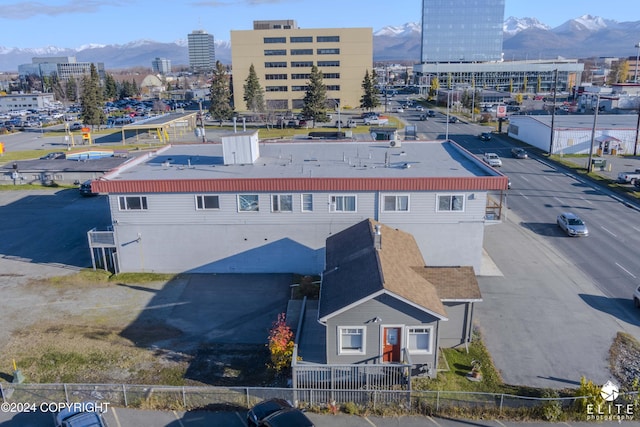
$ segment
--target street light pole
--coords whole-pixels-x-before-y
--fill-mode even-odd
[[[447,93],[447,108],[446,127],[446,139],[448,142],[449,138],[449,128],[450,116],[449,118],[450,110],[450,100],[451,90],[452,89],[448,88]]]
[[[556,110],[557,91],[558,73],[558,69],[556,69],[555,72],[554,84],[553,93],[553,100],[552,111],[551,126],[550,130],[551,130],[549,150],[549,155],[550,157],[553,153],[554,131],[554,126]]]
[[[636,58],[635,67],[634,81],[637,85],[638,81],[638,63],[640,59],[640,42],[633,46],[638,49]]]
[[[595,138],[595,134],[600,102],[600,94],[597,94],[597,98],[596,107],[594,113],[594,117],[592,133],[590,142],[589,159],[588,157],[587,173],[590,173],[592,171],[592,167],[593,147]]]

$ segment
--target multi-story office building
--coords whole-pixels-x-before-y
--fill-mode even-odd
[[[152,61],[152,70],[154,73],[158,73],[163,75],[168,74],[171,72],[171,62],[169,59],[157,57]]]
[[[22,64],[18,66],[19,75],[22,77],[32,74],[36,75],[40,77],[56,75],[62,81],[66,81],[71,77],[77,80],[90,73],[91,62],[77,62],[76,56],[69,57],[34,57],[31,64]],[[104,81],[105,75],[104,63],[94,63],[100,79]]]
[[[323,82],[326,87],[330,108],[343,107],[358,107],[362,93],[361,85],[366,72],[372,68],[373,46],[372,28],[343,28],[299,29],[294,20],[281,20],[277,21],[254,21],[253,30],[231,31],[232,59],[235,110],[243,110],[247,108],[243,98],[244,92],[243,88],[251,65],[253,65],[265,94],[266,107],[270,110],[285,110],[302,108],[311,69],[315,65],[323,74]]]
[[[503,28],[505,0],[460,0],[455,2],[448,0],[422,0],[422,29],[421,62],[425,63],[442,62],[478,62],[499,61],[502,57]]]
[[[197,73],[206,72],[213,70],[215,63],[215,52],[214,37],[203,30],[194,30],[192,33],[188,34],[188,44],[189,64],[192,71]]]
[[[513,92],[532,93],[557,91],[568,92],[580,84],[584,65],[575,60],[519,61],[503,62],[502,57],[503,27],[505,0],[462,0],[454,2],[445,0],[422,0],[422,30],[421,63],[414,66],[415,81],[421,86],[423,93],[427,92],[435,77],[441,88],[473,88]]]

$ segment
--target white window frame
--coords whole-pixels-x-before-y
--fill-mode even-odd
[[[341,212],[346,213],[357,212],[357,195],[351,194],[347,194],[343,195],[329,195],[330,212]],[[345,210],[344,207],[345,206],[344,199],[353,197],[354,201],[354,210]],[[343,208],[338,211],[337,206],[338,204],[337,199],[342,199],[341,204]]]
[[[118,207],[120,211],[143,211],[148,210],[148,203],[147,196],[128,195],[124,196],[118,196]],[[140,205],[140,209],[134,208],[130,208],[127,202],[128,199],[133,199],[135,198],[139,199]]]
[[[301,211],[304,212],[312,212],[313,210],[313,193],[304,193],[302,194],[301,195]],[[310,202],[310,209],[306,209],[306,207]],[[305,197],[311,198],[310,199],[309,201],[305,201]]]
[[[408,326],[405,328],[406,332],[405,343],[406,343],[405,347],[410,354],[433,354],[433,326],[419,325],[414,326]],[[428,333],[428,349],[421,349],[411,348],[411,341],[410,336],[417,333],[423,334]],[[419,332],[413,332],[415,331],[421,331]]]
[[[196,210],[220,210],[220,199],[219,195],[207,194],[198,194],[200,195],[195,195],[195,206]],[[207,197],[212,197],[217,199],[217,203],[218,207],[213,208],[209,207],[206,207],[205,201]]]
[[[466,198],[464,194],[456,194],[450,193],[452,194],[438,194],[436,201],[436,212],[464,212],[465,210]],[[449,209],[440,209],[440,200],[445,197],[451,198],[449,202]],[[462,205],[461,209],[453,209],[454,198],[460,198],[462,201]]]
[[[248,194],[238,194],[237,197],[237,206],[238,212],[259,212],[259,206],[260,208],[259,199],[259,195],[257,194],[250,194],[246,193]],[[248,196],[253,197],[255,196],[256,200],[256,202],[255,209],[242,209],[241,200],[241,198],[246,197]]]
[[[293,212],[293,194],[272,194],[271,199],[271,211],[276,213],[287,212]],[[282,199],[286,197],[290,199],[289,200],[290,209],[286,210],[282,210]]]
[[[338,349],[338,354],[343,355],[357,355],[366,354],[366,328],[361,326],[337,326]],[[347,331],[349,330],[357,330],[361,331],[361,345],[360,349],[343,349],[342,344],[343,335],[343,331]]]
[[[381,210],[385,212],[409,212],[409,208],[410,198],[408,194],[383,194],[381,199]],[[394,209],[386,209],[386,197],[393,197],[395,200],[395,204]],[[399,204],[399,198],[406,198],[406,209],[399,209],[400,205]]]

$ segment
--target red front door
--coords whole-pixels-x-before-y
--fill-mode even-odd
[[[401,362],[401,328],[393,327],[385,327],[383,330],[383,362]]]

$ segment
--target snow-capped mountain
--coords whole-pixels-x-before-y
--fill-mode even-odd
[[[506,19],[503,26],[503,31],[505,35],[512,36],[520,32],[528,29],[535,28],[543,30],[551,30],[551,27],[545,24],[541,23],[538,19],[534,18],[517,18],[512,16]]]
[[[548,59],[560,56],[568,58],[616,57],[635,56],[640,30],[640,21],[630,22],[619,22],[591,15],[584,15],[568,21],[555,28],[551,28],[535,18],[523,18],[509,17],[503,24],[504,37],[503,44],[504,57],[508,60],[529,59]],[[32,57],[47,56],[75,56],[80,62],[103,62],[106,69],[120,69],[138,66],[149,67],[155,57],[169,58],[175,66],[188,64],[187,39],[180,39],[170,43],[162,43],[149,40],[138,40],[122,45],[85,45],[74,49],[51,46],[29,49],[20,49],[0,46],[0,71],[15,71],[20,64],[31,63]],[[420,62],[421,27],[419,23],[412,22],[399,26],[387,26],[373,32],[374,61],[389,61]],[[228,65],[231,61],[231,50],[230,41],[216,41],[216,59]]]

